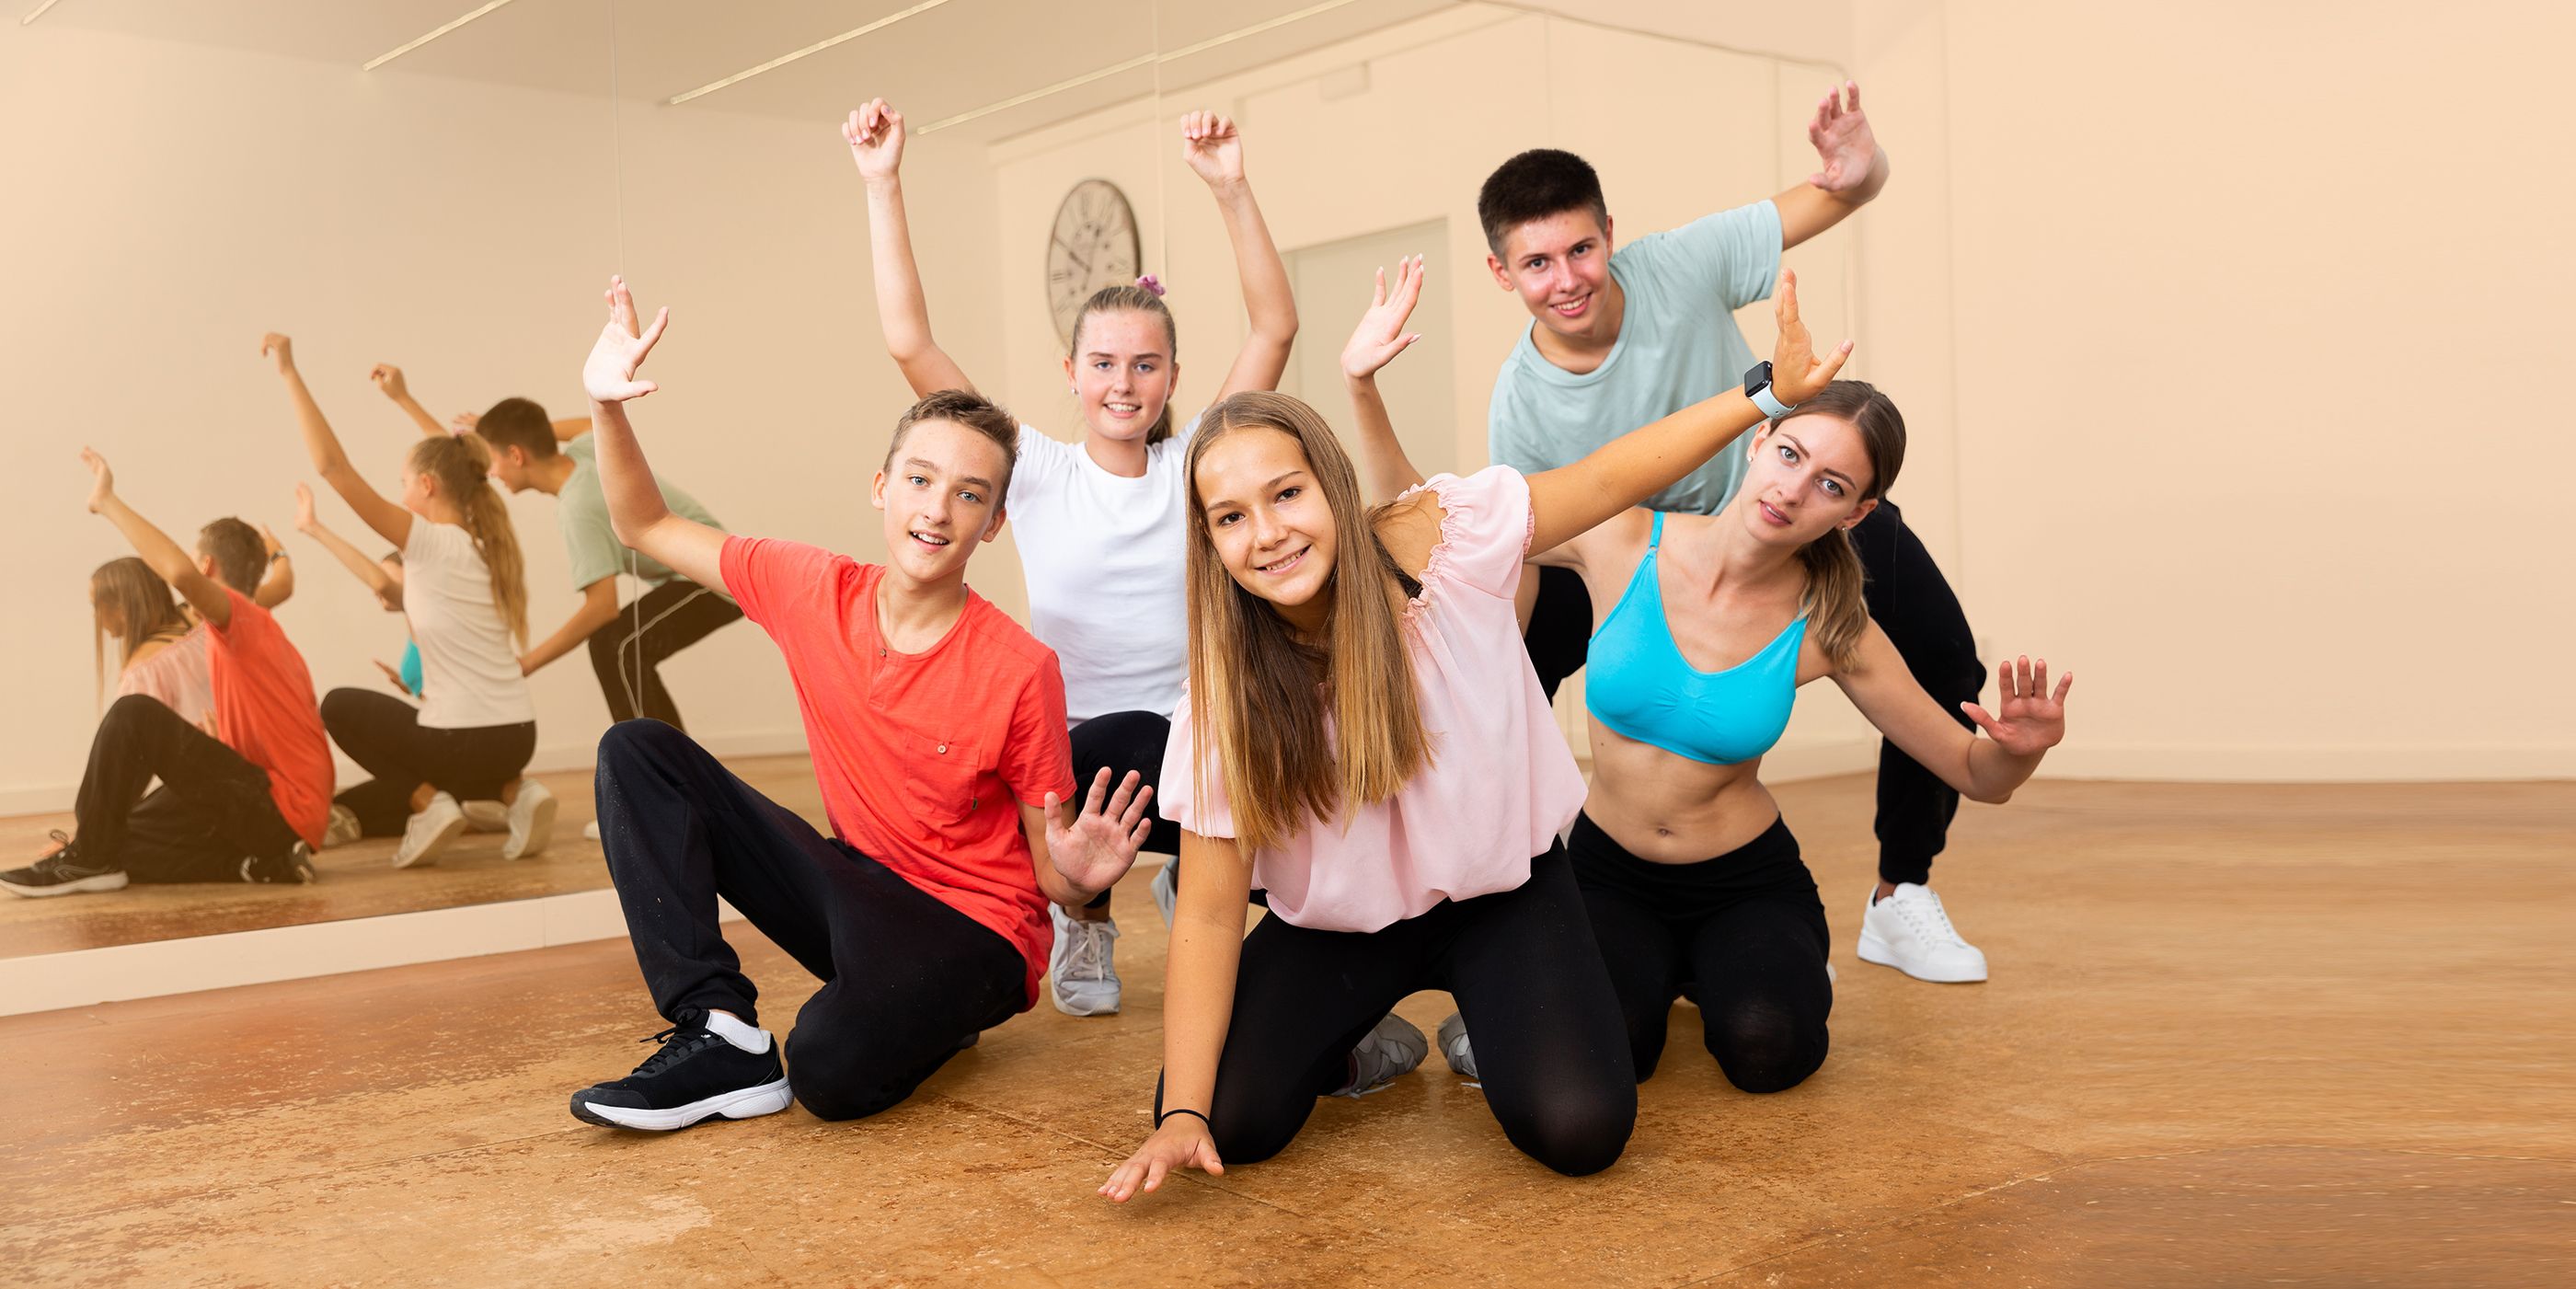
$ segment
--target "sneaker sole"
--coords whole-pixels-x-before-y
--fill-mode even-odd
[[[124,889],[128,884],[128,874],[116,872],[40,887],[27,886],[0,880],[0,887],[16,895],[27,898],[42,898],[83,893],[103,893]]]
[[[1896,969],[1910,977],[1931,983],[1981,983],[1987,980],[1987,973],[1980,971],[1973,974],[1959,973],[1954,974],[1928,973],[1902,963],[1890,947],[1878,937],[1863,933],[1859,939],[1857,955],[1863,961]]]
[[[642,1131],[672,1131],[686,1128],[714,1116],[738,1120],[781,1112],[793,1101],[787,1078],[781,1078],[773,1082],[738,1090],[674,1108],[662,1110],[597,1105],[581,1100],[577,1093],[571,1104],[571,1113],[576,1119],[601,1126]]]
[[[466,822],[460,814],[418,850],[406,855],[399,848],[390,861],[391,867],[398,869],[434,865],[439,853],[465,831]]]
[[[514,827],[502,851],[503,857],[508,860],[518,860],[542,852],[550,841],[559,801],[551,795],[539,802],[531,813],[529,826],[524,834]]]
[[[1050,997],[1056,1009],[1064,1015],[1080,1017],[1110,1015],[1117,1015],[1120,1010],[1121,998],[1114,995],[1107,1000],[1105,1005],[1086,1004],[1076,1000],[1071,1000],[1050,988]]]

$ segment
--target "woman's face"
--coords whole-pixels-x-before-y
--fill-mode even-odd
[[[1265,427],[1235,431],[1210,444],[1198,457],[1194,483],[1215,552],[1235,583],[1278,608],[1291,624],[1309,632],[1320,626],[1330,609],[1329,582],[1338,550],[1335,519],[1299,442],[1289,434]]]
[[[1163,318],[1138,310],[1097,311],[1081,320],[1074,355],[1067,359],[1067,373],[1088,432],[1116,441],[1141,440],[1162,416],[1176,385],[1177,371]]]
[[[1838,527],[1849,528],[1876,507],[1876,500],[1860,500],[1875,476],[1860,432],[1846,420],[1820,415],[1793,416],[1758,433],[1748,448],[1749,467],[1736,495],[1747,527],[1759,540],[1798,548]]]

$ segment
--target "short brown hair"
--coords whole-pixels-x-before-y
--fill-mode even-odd
[[[1001,478],[994,483],[998,493],[1007,496],[1010,476],[1016,464],[1019,429],[1017,420],[999,405],[970,390],[936,390],[910,407],[899,419],[889,443],[883,467],[890,471],[897,453],[912,427],[925,421],[946,421],[974,431],[994,442],[1002,451],[1005,463]]]
[[[511,396],[496,403],[477,419],[473,432],[495,451],[509,447],[519,447],[531,460],[542,460],[558,455],[559,449],[546,410],[534,400]]]
[[[234,517],[222,517],[205,525],[198,536],[198,554],[214,560],[218,577],[233,589],[247,596],[254,594],[263,576],[268,559],[267,548],[259,532],[246,522]]]
[[[1588,211],[1606,231],[1610,219],[1596,170],[1579,156],[1562,150],[1543,148],[1524,151],[1507,160],[1490,175],[1479,192],[1478,217],[1492,253],[1500,257],[1507,233],[1521,225],[1573,211]]]

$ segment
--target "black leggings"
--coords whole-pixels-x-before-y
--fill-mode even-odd
[[[1167,717],[1147,711],[1126,711],[1095,716],[1071,730],[1072,757],[1078,793],[1087,794],[1098,771],[1104,767],[1112,770],[1111,793],[1130,770],[1141,773],[1140,787],[1155,787],[1159,796],[1162,761],[1171,726]],[[1152,831],[1141,850],[1177,857],[1181,829],[1160,815],[1156,803],[1147,806],[1154,819]],[[1108,907],[1112,891],[1104,889],[1087,906],[1096,909]]]
[[[1298,928],[1273,915],[1258,923],[1243,943],[1231,1021],[1219,1063],[1210,1120],[1219,1155],[1229,1165],[1267,1160],[1296,1137],[1316,1102],[1347,1081],[1349,1053],[1400,999],[1422,989],[1450,991],[1472,1030],[1487,1102],[1512,1144],[1558,1173],[1583,1176],[1609,1167],[1623,1151],[1636,1119],[1635,1074],[1619,1027],[1617,1003],[1562,846],[1533,859],[1530,880],[1514,890],[1449,903],[1368,934]]]
[[[1985,673],[1958,598],[1893,503],[1884,499],[1850,534],[1865,570],[1864,593],[1870,616],[1881,626],[1919,684],[1962,727],[1975,728],[1958,706],[1978,697]],[[1886,882],[1928,883],[1932,861],[1946,846],[1946,833],[1959,805],[1959,793],[1884,739],[1879,758],[1875,831],[1880,844],[1879,873]],[[1545,567],[1524,643],[1545,692],[1552,698],[1562,680],[1584,665],[1594,622],[1593,605],[1580,575],[1571,569]]]
[[[109,707],[94,737],[89,762],[76,798],[76,837],[83,863],[122,869],[132,882],[240,881],[245,857],[281,858],[300,840],[273,805],[267,772],[191,724],[154,697],[125,695]],[[145,792],[157,775],[163,786]]]
[[[738,606],[712,589],[676,577],[620,609],[617,619],[595,631],[587,640],[587,649],[614,723],[645,716],[684,729],[671,696],[658,673],[660,663],[715,630],[743,617]]]
[[[411,797],[424,782],[461,801],[498,799],[504,787],[518,778],[535,751],[536,723],[466,728],[428,728],[418,725],[418,709],[388,694],[352,688],[333,689],[321,702],[321,719],[335,743],[374,778],[338,793],[334,802],[355,812],[365,837],[401,835],[412,812]]]
[[[1819,1068],[1827,1055],[1832,988],[1827,972],[1828,928],[1816,886],[1784,821],[1776,819],[1762,835],[1731,853],[1695,863],[1669,864],[1642,860],[1625,851],[1586,815],[1578,817],[1567,846],[1617,997],[1638,1079],[1651,1078],[1664,1048],[1670,1004],[1687,988],[1701,1008],[1705,1044],[1731,1083],[1746,1092],[1776,1092],[1795,1086]],[[1486,1043],[1472,1025],[1481,1068]]]
[[[697,1009],[723,1009],[755,1025],[757,991],[719,929],[718,896],[730,901],[753,925],[823,982],[798,1014],[785,1051],[791,1090],[808,1111],[826,1120],[862,1118],[898,1104],[974,1036],[1026,1008],[1028,964],[1012,943],[749,787],[685,734],[661,722],[639,720],[613,725],[601,739],[595,797],[605,853],[642,971],[658,1012],[670,1020]]]

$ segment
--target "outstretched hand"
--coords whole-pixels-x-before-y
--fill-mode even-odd
[[[1095,776],[1081,808],[1070,827],[1064,823],[1058,809],[1060,800],[1052,791],[1044,796],[1049,860],[1069,883],[1086,891],[1100,891],[1117,881],[1131,866],[1154,821],[1144,810],[1154,791],[1151,787],[1138,788],[1142,775],[1130,770],[1113,795],[1108,792],[1110,770],[1104,766]]]
[[[851,112],[843,128],[844,137],[850,147],[853,158],[864,179],[873,181],[894,179],[898,175],[906,134],[903,115],[877,97],[861,108]]]
[[[2062,675],[2053,694],[2049,691],[2046,661],[2025,655],[1998,665],[1999,716],[1970,701],[1960,707],[2002,750],[2017,756],[2036,756],[2059,743],[2064,735],[2064,703],[2072,683],[2072,672]]]
[[[1383,267],[1377,270],[1373,304],[1362,316],[1342,354],[1342,368],[1348,380],[1368,379],[1419,338],[1421,333],[1404,333],[1403,326],[1420,299],[1426,272],[1422,255],[1415,255],[1399,261],[1397,283],[1390,293]]]
[[[389,399],[400,401],[409,396],[404,374],[396,365],[379,363],[370,370],[369,377]]]
[[[1808,183],[1828,193],[1839,194],[1855,192],[1868,182],[1876,167],[1878,148],[1872,128],[1861,109],[1856,82],[1846,81],[1840,88],[1829,88],[1808,128],[1809,141],[1817,150],[1822,168],[1809,176]]]
[[[1183,158],[1193,171],[1211,187],[1243,182],[1244,166],[1239,132],[1230,117],[1207,111],[1192,111],[1183,115],[1181,122],[1184,143]]]
[[[295,510],[294,527],[301,532],[310,533],[317,523],[312,492],[306,484],[300,481],[294,486]]]
[[[1157,1190],[1169,1174],[1183,1167],[1195,1167],[1211,1175],[1222,1175],[1224,1169],[1207,1125],[1195,1115],[1171,1114],[1137,1151],[1116,1169],[1097,1193],[1121,1204],[1139,1193]]]
[[[1801,318],[1797,297],[1795,272],[1782,268],[1775,304],[1778,331],[1773,360],[1772,384],[1775,397],[1789,404],[1801,403],[1819,393],[1833,380],[1852,350],[1852,341],[1846,340],[1821,360],[1814,355],[1812,339]]]
[[[654,392],[658,387],[653,381],[635,379],[635,373],[660,338],[667,324],[668,306],[659,310],[650,330],[638,335],[636,309],[622,276],[613,276],[605,294],[610,316],[583,367],[583,384],[592,401],[604,404],[619,403]]]
[[[281,374],[292,372],[295,367],[291,339],[280,333],[270,332],[263,336],[260,351],[262,356],[274,358],[277,371]]]
[[[95,515],[114,497],[114,483],[111,469],[107,461],[93,449],[83,446],[79,458],[93,472],[93,486],[86,503],[87,510]]]
[[[472,411],[464,411],[456,414],[451,420],[448,433],[452,436],[460,436],[474,432],[479,424],[480,414]]]

